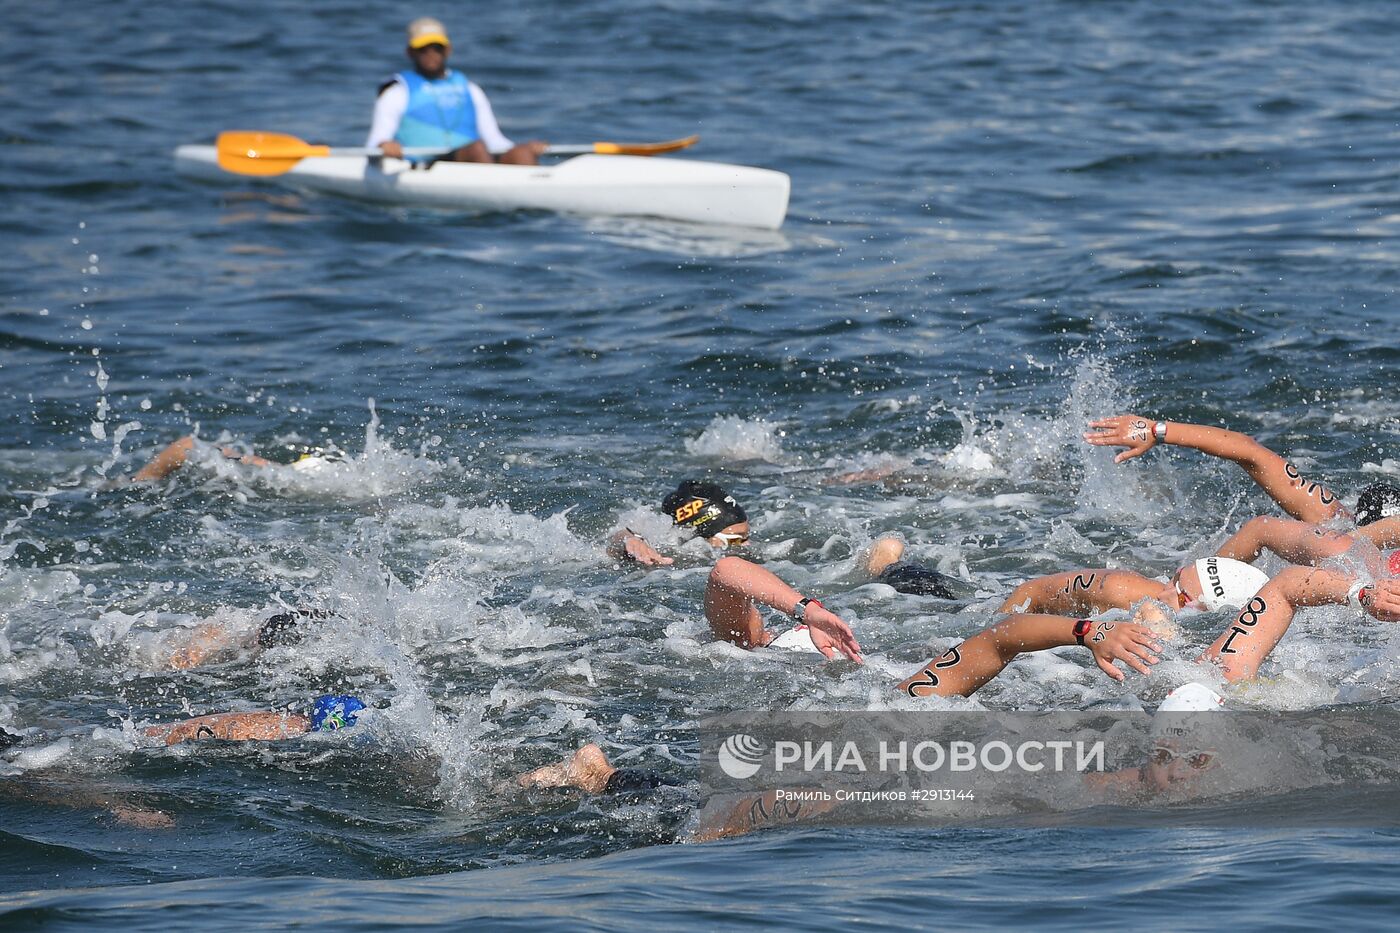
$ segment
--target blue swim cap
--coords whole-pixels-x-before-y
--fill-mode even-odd
[[[347,695],[325,695],[315,700],[311,710],[312,731],[333,731],[355,725],[357,720],[357,713],[368,707],[356,697]]]

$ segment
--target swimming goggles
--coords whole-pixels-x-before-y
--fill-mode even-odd
[[[1150,756],[1151,763],[1158,766],[1166,766],[1178,759],[1184,760],[1193,770],[1203,770],[1209,767],[1213,762],[1215,755],[1214,751],[1200,750],[1192,750],[1179,753],[1167,746],[1155,746],[1152,750]]]
[[[740,546],[748,544],[751,538],[748,534],[743,534],[719,532],[711,536],[712,539],[717,539],[726,547]]]
[[[1173,575],[1171,579],[1171,583],[1176,594],[1177,609],[1184,609],[1189,607],[1195,600],[1186,593],[1180,586],[1180,579],[1182,574],[1186,568],[1180,568]]]

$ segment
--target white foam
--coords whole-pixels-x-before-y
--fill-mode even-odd
[[[699,436],[685,441],[685,449],[694,456],[712,460],[741,462],[754,460],[778,463],[784,458],[780,440],[784,433],[779,424],[761,419],[744,419],[737,416],[716,416]]]

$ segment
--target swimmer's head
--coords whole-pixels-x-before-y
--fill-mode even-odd
[[[1219,721],[1206,715],[1222,710],[1224,699],[1215,691],[1199,682],[1190,682],[1174,689],[1166,696],[1153,717],[1151,725],[1152,744],[1145,770],[1146,779],[1156,790],[1164,790],[1174,784],[1191,779],[1216,764],[1219,742],[1213,736],[1211,726]]]
[[[1242,608],[1268,581],[1268,575],[1251,565],[1229,558],[1210,557],[1197,560],[1193,565],[1180,569],[1172,580],[1178,595],[1178,608],[1194,607],[1212,611],[1223,607]]]
[[[1386,518],[1400,516],[1400,487],[1388,482],[1375,482],[1364,489],[1359,495],[1356,508],[1356,524],[1361,527]]]
[[[674,524],[690,529],[699,537],[706,538],[712,545],[724,547],[747,544],[750,530],[747,513],[730,494],[717,484],[694,480],[685,480],[662,501],[662,508],[672,519]]]
[[[12,733],[0,727],[0,752],[3,752],[16,745],[20,744],[23,740],[21,736]]]
[[[345,695],[325,695],[314,701],[311,712],[312,732],[334,731],[353,726],[357,723],[357,714],[366,709],[366,705],[356,697]]]
[[[1220,694],[1207,686],[1198,682],[1189,682],[1170,691],[1159,706],[1156,713],[1193,713],[1218,711],[1223,707],[1224,699]]]
[[[307,633],[302,623],[308,621],[323,621],[332,615],[328,610],[318,609],[296,609],[269,617],[260,628],[257,637],[259,647],[265,650],[279,646],[293,645],[299,643],[305,638]]]

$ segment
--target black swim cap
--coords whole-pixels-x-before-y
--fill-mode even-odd
[[[930,596],[943,599],[953,599],[954,595],[946,576],[930,568],[915,564],[896,563],[887,567],[878,577],[878,581],[892,587],[900,592],[920,596]]]
[[[748,515],[732,496],[717,484],[694,480],[687,480],[682,482],[676,490],[666,496],[662,503],[662,509],[672,517],[674,524],[692,529],[700,537],[709,538],[729,526],[748,521]]]
[[[1356,511],[1356,521],[1358,526],[1364,526],[1384,518],[1400,515],[1400,488],[1391,483],[1381,481],[1372,484],[1362,491],[1358,499]]]
[[[22,737],[9,732],[0,727],[0,751],[4,751],[22,742]]]
[[[300,643],[306,636],[306,631],[298,626],[301,621],[323,621],[333,616],[330,611],[322,609],[296,609],[288,612],[276,614],[265,621],[259,631],[257,637],[259,646],[264,649]]]

